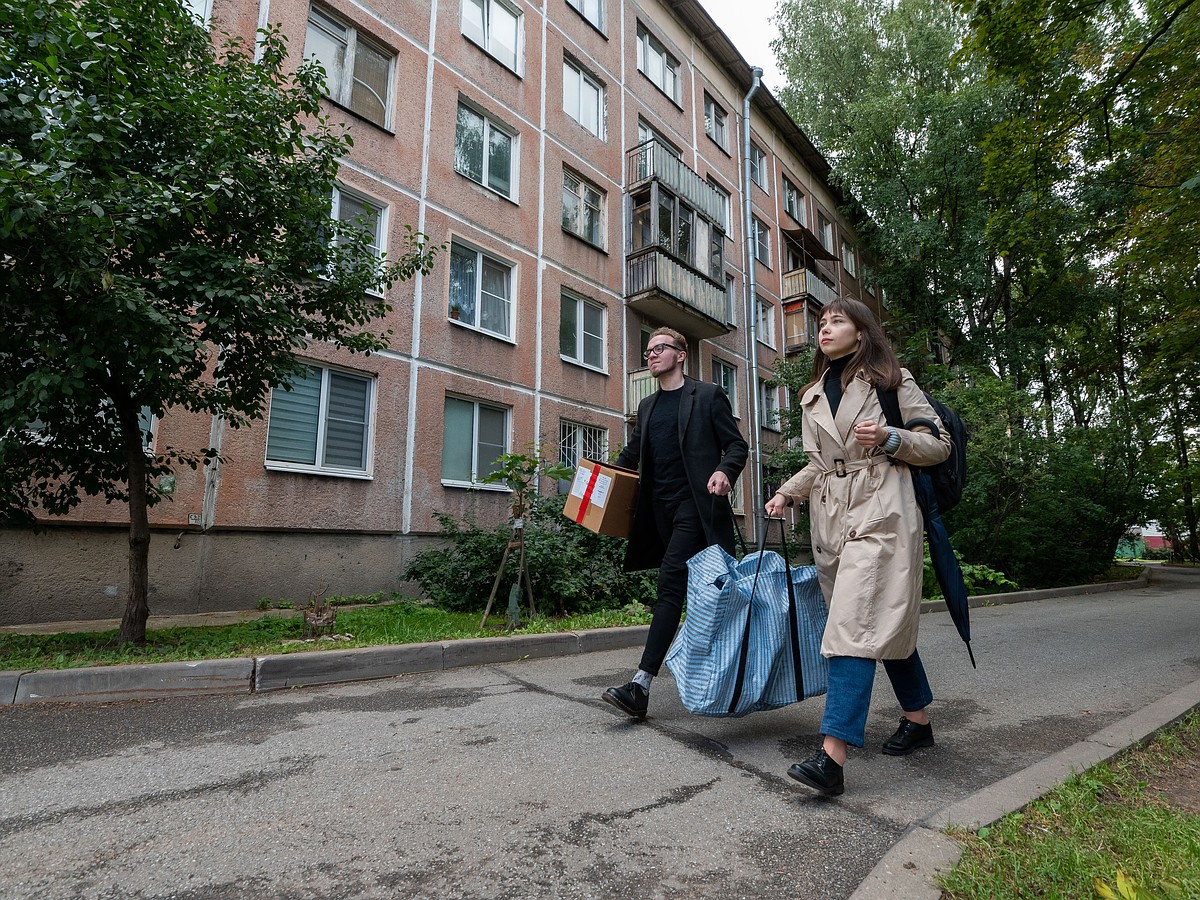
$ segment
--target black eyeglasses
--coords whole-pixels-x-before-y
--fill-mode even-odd
[[[651,357],[659,355],[667,349],[671,349],[677,352],[684,352],[681,348],[669,343],[663,343],[649,348],[643,353],[643,358],[648,361]]]

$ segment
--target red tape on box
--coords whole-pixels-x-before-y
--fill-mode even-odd
[[[600,466],[596,465],[593,469],[586,489],[580,503],[579,509],[576,515],[575,521],[581,525],[589,506],[595,484],[600,474]]]

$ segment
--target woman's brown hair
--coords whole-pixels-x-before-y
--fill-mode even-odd
[[[860,340],[858,348],[851,356],[841,377],[843,389],[860,372],[874,385],[889,391],[900,386],[902,379],[899,361],[885,334],[868,307],[860,301],[850,298],[838,298],[826,304],[821,311],[821,320],[832,313],[840,313],[848,318],[860,332]],[[805,389],[821,382],[831,362],[818,344],[813,360],[812,379]]]

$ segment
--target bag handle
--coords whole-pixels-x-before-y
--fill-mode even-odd
[[[801,668],[797,633],[798,625],[798,613],[794,587],[791,576],[790,554],[786,540],[786,521],[781,517],[766,517],[758,542],[758,558],[750,595],[750,602],[740,648],[737,675],[735,681],[735,689],[727,711],[732,716],[740,699],[743,687],[748,658],[753,601],[762,564],[768,528],[765,523],[774,520],[779,521],[781,528],[781,540],[789,605],[788,611],[789,629],[789,640],[791,647],[797,691],[797,700],[803,700],[803,676]]]

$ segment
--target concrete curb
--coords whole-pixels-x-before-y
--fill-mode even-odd
[[[1200,707],[1200,680],[1197,680],[1056,754],[999,781],[915,823],[885,855],[852,894],[850,900],[938,900],[943,892],[934,879],[939,872],[952,868],[961,858],[961,848],[944,830],[954,828],[974,830],[993,824],[1006,815],[1021,809],[1071,777],[1134,746],[1147,742],[1153,735],[1179,721],[1192,710]]]
[[[575,632],[485,638],[406,645],[301,652],[239,659],[93,667],[63,670],[0,671],[0,705],[46,702],[100,702],[210,693],[250,693],[313,685],[371,680],[415,673],[643,646],[649,626],[630,626]],[[1143,588],[1149,582],[1149,569],[1145,567],[1139,577],[1130,581],[970,597],[971,607]],[[922,604],[922,614],[946,610],[944,600]]]
[[[203,694],[254,693],[314,685],[372,680],[416,673],[643,646],[649,626],[633,626],[586,631],[487,638],[417,644],[305,652],[257,657],[138,665],[125,665],[56,670],[14,671],[0,672],[0,704],[105,702]]]

